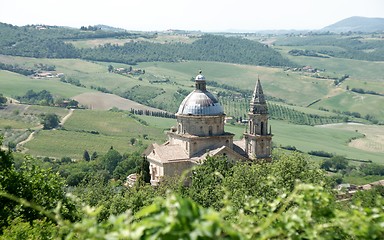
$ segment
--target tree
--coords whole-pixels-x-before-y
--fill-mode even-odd
[[[199,166],[192,170],[191,177],[191,184],[188,190],[188,196],[200,204],[205,207],[213,207],[217,209],[222,207],[221,199],[223,198],[224,194],[222,186],[224,178],[228,176],[232,175],[233,162],[228,161],[226,157],[222,156],[216,157],[212,157],[208,156],[202,165]]]
[[[91,156],[91,160],[95,160],[98,156],[97,152],[93,152]]]
[[[62,157],[60,162],[63,163],[71,163],[72,161],[73,160],[69,157]]]
[[[122,157],[120,153],[112,148],[103,156],[102,155],[101,161],[102,167],[110,173],[108,174],[112,174],[115,169],[117,165],[122,159]]]
[[[26,157],[19,170],[15,168],[13,156],[10,152],[6,152],[0,149],[0,209],[0,235],[4,227],[11,224],[12,219],[18,217],[28,222],[31,222],[36,219],[42,219],[44,214],[27,204],[23,204],[17,201],[23,199],[48,210],[55,209],[60,202],[62,207],[57,209],[64,218],[75,219],[77,215],[75,208],[70,199],[65,196],[64,187],[64,181],[49,169],[41,169],[33,163],[37,160]],[[0,137],[0,146],[2,141]]]
[[[140,167],[139,172],[138,172],[142,181],[145,183],[150,183],[151,176],[150,175],[149,169],[150,165],[148,160],[144,157],[143,156],[142,161]]]
[[[328,171],[333,171],[337,172],[337,171],[346,169],[348,166],[348,161],[345,157],[336,155],[329,159],[324,160],[321,165],[320,167],[325,170]]]
[[[331,160],[329,159],[327,159],[323,161],[320,166],[321,168],[327,171],[330,171],[331,167],[332,169],[332,165],[333,165]]]
[[[56,114],[52,113],[47,113],[49,114],[44,114],[42,117],[42,122],[41,122],[43,125],[43,129],[52,129],[58,127],[60,122],[59,118]]]
[[[3,96],[4,95],[0,93],[0,106],[1,106],[5,104],[6,104],[7,100],[7,98]]]
[[[90,161],[90,156],[87,150],[84,150],[83,157],[84,160],[89,161]]]

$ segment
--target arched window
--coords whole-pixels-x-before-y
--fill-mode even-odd
[[[213,132],[212,127],[212,126],[209,126],[209,136],[212,136],[213,134],[212,130]]]

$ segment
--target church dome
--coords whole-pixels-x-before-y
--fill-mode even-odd
[[[213,95],[213,94],[206,90],[205,78],[201,73],[195,77],[195,81],[196,85],[196,89],[189,94],[182,102],[178,110],[177,114],[188,115],[223,115],[224,113],[223,109],[219,102]]]

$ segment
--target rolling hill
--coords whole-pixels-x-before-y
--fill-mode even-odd
[[[352,16],[354,17],[347,18],[325,27],[320,30],[323,31],[328,31],[338,33],[351,31],[352,32],[363,32],[367,33],[372,32],[379,32],[384,31],[384,18],[370,18],[366,17]]]

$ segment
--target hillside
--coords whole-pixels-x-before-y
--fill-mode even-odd
[[[165,44],[138,40],[139,37],[146,38],[157,38],[157,34],[103,31],[96,27],[83,27],[81,29],[72,29],[60,27],[47,27],[42,30],[32,26],[19,27],[6,24],[0,23],[0,54],[40,58],[77,58],[91,60],[131,64],[135,64],[140,62],[157,61],[173,62],[189,60],[214,61],[255,65],[270,66],[293,66],[294,64],[287,59],[282,57],[280,53],[273,49],[258,42],[239,38],[209,35],[196,36],[197,40],[189,44],[181,42],[169,43]],[[106,38],[131,39],[122,46],[108,43],[94,48],[75,48],[71,41],[82,39],[103,39]]]
[[[366,33],[375,32],[380,32],[384,31],[384,18],[370,18],[366,17],[352,16],[354,17],[347,18],[330,25],[325,27],[320,30],[322,31],[326,31],[338,33],[351,31],[352,32],[362,32]]]

